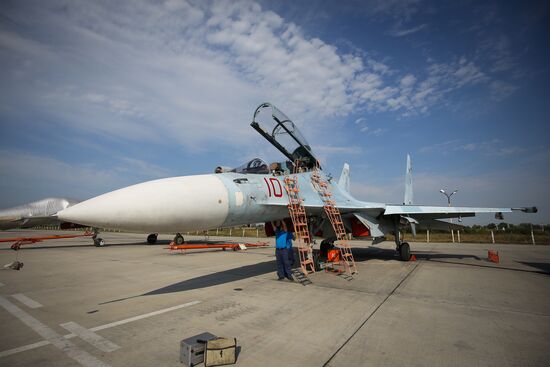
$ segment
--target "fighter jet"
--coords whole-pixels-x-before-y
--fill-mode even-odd
[[[396,251],[401,260],[408,260],[410,255],[409,244],[400,240],[399,231],[402,226],[410,226],[414,229],[423,224],[433,227],[446,227],[452,225],[438,219],[471,217],[478,213],[505,213],[517,210],[525,212],[536,212],[536,208],[485,208],[412,205],[412,169],[408,158],[405,196],[403,204],[389,204],[356,200],[350,193],[350,169],[346,163],[337,182],[324,172],[310,146],[293,122],[283,113],[270,103],[263,103],[255,110],[251,126],[284,155],[285,160],[268,164],[258,157],[237,168],[216,167],[213,174],[167,178],[147,182],[127,187],[95,197],[60,211],[56,216],[61,220],[84,224],[92,227],[108,228],[149,233],[148,242],[156,242],[156,233],[178,233],[173,240],[178,244],[183,242],[182,232],[204,230],[263,222],[267,223],[289,217],[289,196],[285,184],[285,177],[294,176],[300,188],[300,197],[306,212],[310,232],[324,237],[329,242],[336,240],[336,235],[324,209],[324,202],[317,188],[312,183],[312,177],[317,174],[330,186],[331,198],[340,212],[346,231],[356,236],[371,236],[374,244],[381,242],[387,234],[395,235]],[[97,236],[94,240],[97,246],[102,246],[105,242]]]
[[[10,208],[0,210],[0,230],[4,230],[18,228],[29,228],[40,225],[60,225],[64,228],[68,228],[73,224],[67,223],[63,223],[56,217],[56,213],[77,203],[79,201],[65,198],[46,198],[37,201]]]

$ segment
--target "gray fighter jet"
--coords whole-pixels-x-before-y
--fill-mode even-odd
[[[330,242],[336,238],[334,230],[325,213],[323,200],[312,182],[314,172],[330,185],[332,199],[341,214],[346,230],[356,236],[371,236],[375,244],[383,240],[386,233],[397,234],[402,226],[411,226],[413,230],[422,225],[438,228],[450,228],[451,224],[439,219],[470,217],[478,213],[504,213],[519,210],[525,212],[536,212],[537,208],[494,208],[427,206],[412,205],[412,170],[408,159],[405,198],[403,204],[388,204],[356,200],[350,193],[349,165],[345,164],[337,183],[319,167],[319,163],[310,146],[292,121],[273,105],[265,102],[256,109],[251,126],[280,151],[288,160],[268,164],[257,157],[239,168],[216,167],[214,174],[166,178],[138,184],[107,193],[82,202],[61,211],[57,215],[59,219],[94,227],[109,228],[150,233],[148,240],[151,244],[156,241],[156,233],[178,233],[173,240],[179,244],[183,242],[182,232],[211,229],[278,220],[289,217],[288,205],[289,201],[284,178],[295,175],[300,189],[300,196],[307,215],[310,232],[322,236]],[[405,243],[396,235],[396,249],[401,259],[408,260],[410,252],[409,244]],[[97,236],[95,242],[99,247],[105,243]]]

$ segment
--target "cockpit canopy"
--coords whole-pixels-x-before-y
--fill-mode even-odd
[[[263,160],[259,158],[254,158],[246,163],[234,169],[233,172],[247,174],[265,174],[269,173],[269,168],[267,163]]]
[[[282,112],[277,108],[269,103],[264,103],[257,108],[254,114],[254,118],[251,126],[255,129],[267,140],[285,155],[289,159],[293,162],[300,161],[304,167],[311,168],[315,165],[317,160],[313,154],[310,146],[293,122]]]
[[[251,160],[236,168],[232,168],[220,166],[215,168],[215,173],[232,172],[246,174],[266,174],[270,172],[268,164],[263,160],[259,158],[255,158]]]

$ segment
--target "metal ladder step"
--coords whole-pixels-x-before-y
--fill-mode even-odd
[[[331,199],[332,195],[330,191],[330,185],[328,181],[323,179],[317,165],[314,169],[311,175],[312,184],[319,194],[324,204],[324,209],[331,224],[338,240],[341,241],[346,241],[346,232],[339,209],[336,207],[336,203]],[[350,246],[346,242],[336,245],[340,253],[340,263],[337,265],[344,266],[349,275],[357,273],[356,265],[354,259]]]

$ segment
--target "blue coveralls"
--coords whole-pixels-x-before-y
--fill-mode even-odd
[[[276,240],[276,254],[277,270],[277,274],[279,279],[283,279],[285,278],[292,279],[288,252],[288,248],[287,239],[288,233],[279,228],[277,228],[275,232]]]
[[[291,267],[294,266],[295,260],[295,256],[294,251],[292,247],[292,240],[293,234],[292,232],[288,232],[287,235],[287,245],[290,265]]]

